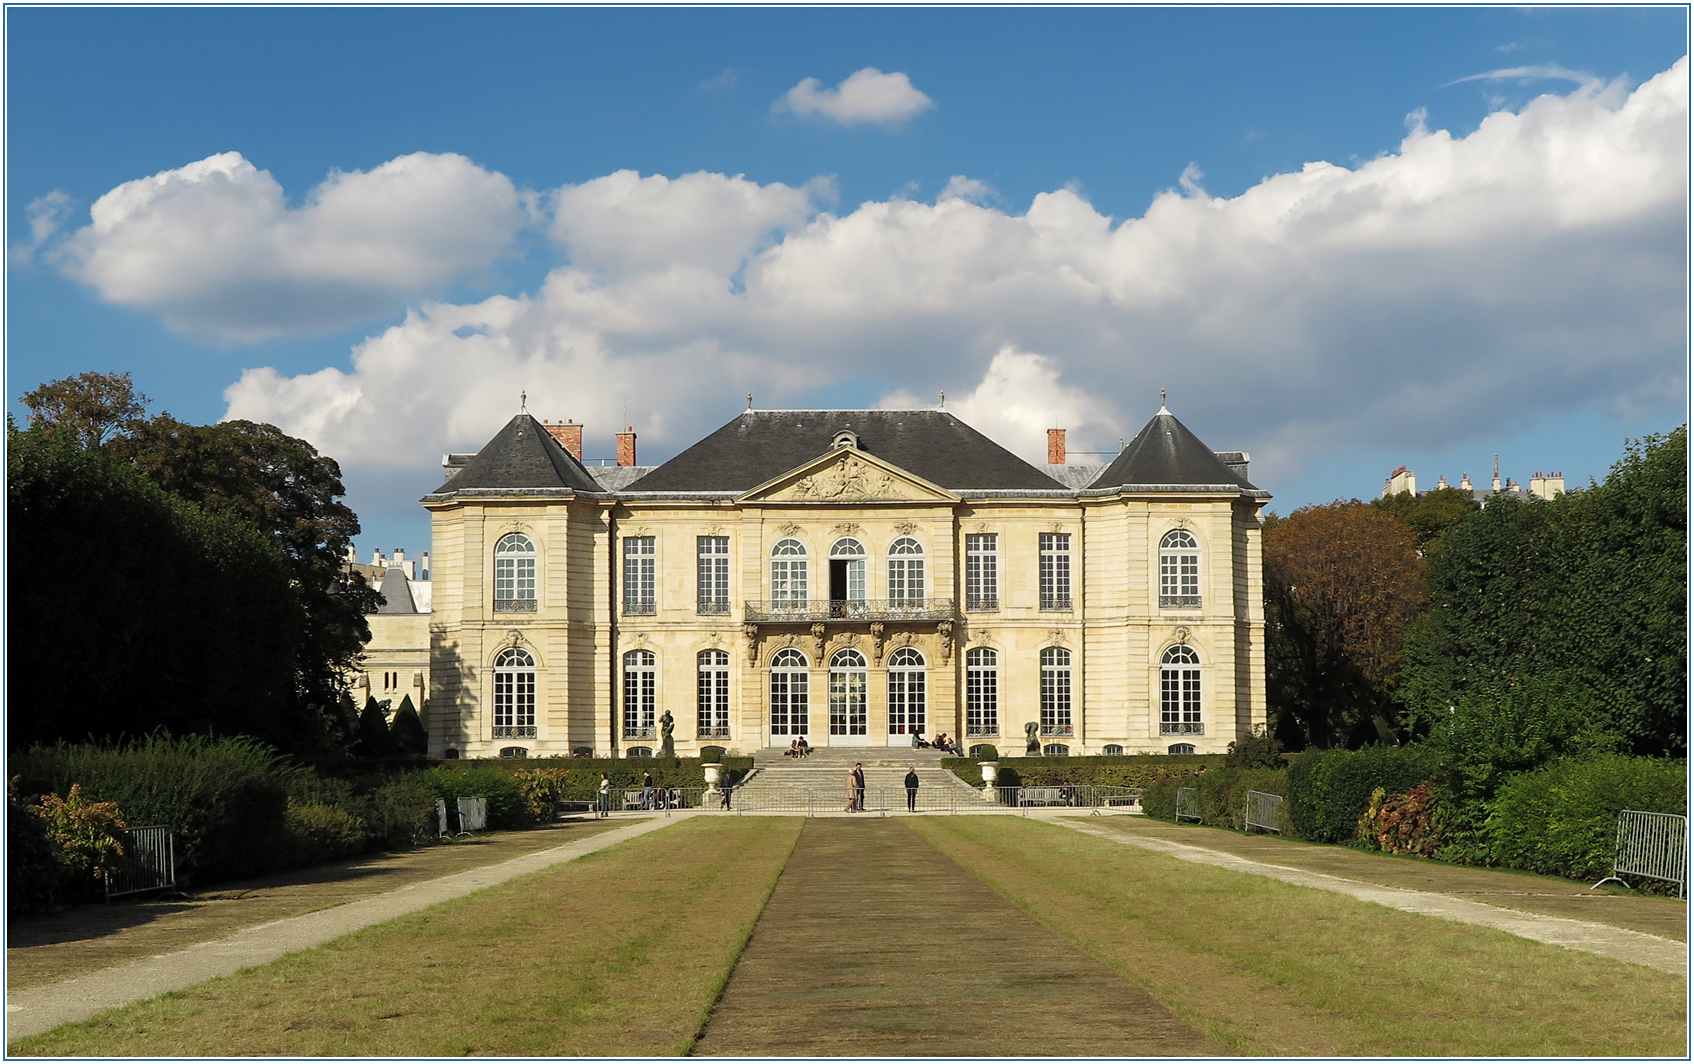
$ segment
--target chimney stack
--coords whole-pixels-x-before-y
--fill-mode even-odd
[[[1048,464],[1059,465],[1066,464],[1066,430],[1062,428],[1048,429]]]
[[[636,434],[630,425],[626,430],[615,434],[617,443],[617,465],[622,466],[636,466]]]
[[[576,423],[570,418],[564,423],[549,423],[544,421],[543,425],[552,437],[580,462],[582,458],[582,425]]]
[[[421,579],[427,581],[431,579],[430,552],[424,551],[421,556]]]

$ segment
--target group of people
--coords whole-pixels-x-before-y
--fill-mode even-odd
[[[812,749],[804,737],[800,737],[793,740],[790,745],[784,756],[799,758],[807,756]]]
[[[862,763],[856,763],[846,779],[847,791],[847,802],[845,811],[851,812],[865,811],[865,778]],[[915,766],[909,768],[904,780],[907,799],[908,811],[915,812],[916,797],[919,787],[919,778]]]
[[[934,748],[946,753],[951,753],[957,756],[963,756],[963,751],[956,741],[943,732],[937,734],[933,741],[925,741],[920,734],[913,733],[914,746],[920,748]]]

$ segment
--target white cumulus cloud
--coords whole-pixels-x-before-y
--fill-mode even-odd
[[[819,118],[847,125],[866,123],[894,124],[904,121],[934,106],[934,100],[913,86],[908,75],[901,72],[885,73],[873,67],[866,67],[854,73],[833,88],[825,89],[818,79],[808,77],[799,82],[772,105],[773,113],[789,112],[800,118]]]
[[[1016,451],[1040,462],[1046,427],[1069,427],[1073,450],[1108,450],[1153,414],[1162,387],[1173,411],[1215,448],[1253,450],[1255,479],[1268,484],[1339,448],[1423,445],[1599,403],[1662,409],[1685,388],[1686,61],[1637,88],[1583,87],[1491,115],[1465,137],[1414,122],[1398,149],[1352,168],[1316,161],[1231,197],[1208,195],[1192,170],[1137,218],[1112,219],[1071,188],[1038,194],[1020,214],[953,195],[928,204],[898,197],[838,212],[807,191],[711,173],[668,178],[617,173],[559,191],[552,230],[565,258],[534,291],[472,303],[424,302],[354,350],[351,367],[294,376],[253,368],[226,392],[230,416],[278,422],[355,469],[387,469],[422,494],[441,451],[480,447],[515,410],[521,389],[534,413],[587,423],[590,455],[607,454],[626,405],[646,458],[676,451],[736,414],[750,390],[761,408],[808,405],[843,390],[884,396],[884,404],[929,404],[945,388],[951,408]]]
[[[120,185],[93,204],[89,222],[57,249],[53,257],[66,274],[95,288],[106,301],[158,313],[174,330],[226,341],[251,341],[299,330],[332,329],[396,311],[459,278],[486,270],[529,219],[524,197],[505,176],[482,169],[461,155],[420,153],[397,158],[370,171],[337,172],[309,193],[303,206],[290,208],[276,179],[233,151]]]

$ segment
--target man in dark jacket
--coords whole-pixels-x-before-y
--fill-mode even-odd
[[[854,807],[856,811],[865,811],[865,792],[866,786],[862,763],[856,763],[852,773],[854,784]]]
[[[908,811],[915,812],[915,804],[919,783],[919,778],[914,767],[910,767],[904,781],[907,797]]]

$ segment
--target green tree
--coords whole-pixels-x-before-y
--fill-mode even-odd
[[[396,744],[388,722],[388,700],[379,702],[373,697],[368,697],[365,707],[359,717],[358,726],[358,737],[352,751],[356,756],[368,758],[388,758],[397,755]]]
[[[410,757],[426,755],[428,747],[428,736],[408,694],[403,699],[391,722],[391,731],[395,751],[399,756]]]
[[[134,390],[130,373],[109,374],[90,371],[42,385],[22,396],[21,400],[30,411],[29,422],[45,432],[70,431],[86,446],[100,446],[110,434],[143,416],[148,398]]]
[[[1267,694],[1278,740],[1289,748],[1357,746],[1392,734],[1404,632],[1425,607],[1422,561],[1411,528],[1398,518],[1362,503],[1338,501],[1329,505],[1302,507],[1287,518],[1266,522],[1263,535],[1267,637]]]
[[[1371,505],[1404,520],[1413,530],[1419,550],[1427,554],[1439,548],[1440,540],[1447,530],[1464,522],[1481,507],[1470,492],[1444,486],[1416,496],[1408,492],[1395,494],[1371,501]]]

